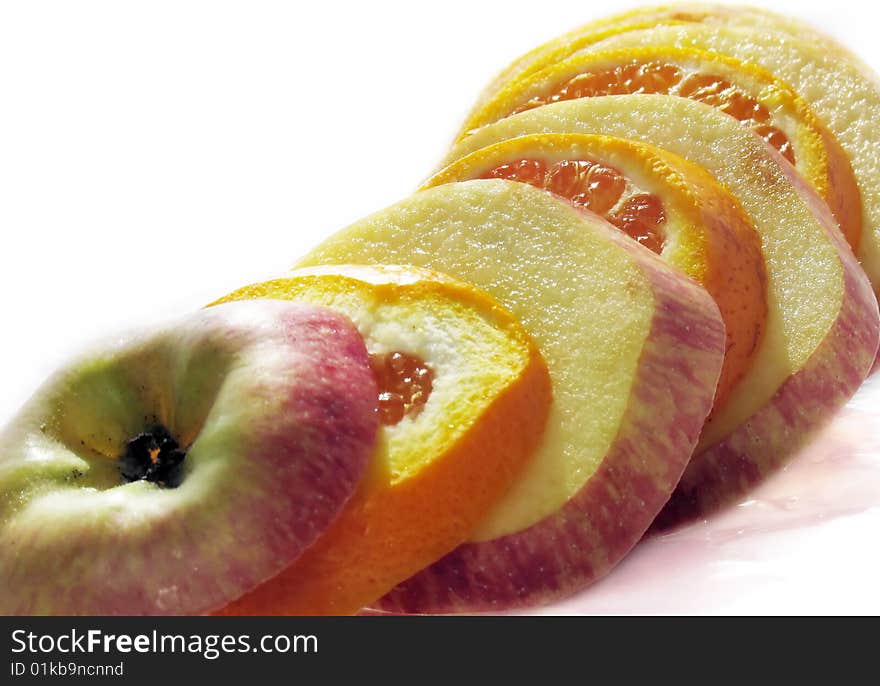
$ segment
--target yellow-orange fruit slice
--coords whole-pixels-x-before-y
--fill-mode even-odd
[[[597,213],[702,285],[715,300],[726,326],[725,358],[715,397],[714,409],[722,408],[732,388],[745,376],[759,347],[767,314],[766,271],[758,233],[737,199],[705,169],[674,154],[647,144],[608,136],[577,134],[536,134],[501,141],[459,159],[428,180],[425,187],[477,178],[504,178],[534,185]]]
[[[716,306],[704,289],[592,213],[526,184],[492,178],[445,184],[422,191],[351,226],[325,241],[303,260],[306,264],[351,263],[415,263],[448,273],[486,289],[512,311],[538,343],[553,381],[553,405],[539,446],[512,488],[469,535],[469,542],[435,563],[426,595],[405,604],[407,611],[467,611],[533,604],[574,592],[607,572],[638,541],[678,481],[709,410],[723,357],[723,326]]]
[[[846,52],[832,40],[800,21],[768,11],[746,6],[734,7],[708,3],[678,3],[670,5],[642,7],[594,20],[543,43],[517,58],[495,75],[479,95],[471,111],[475,113],[491,100],[503,89],[516,80],[526,78],[547,67],[564,60],[577,52],[615,35],[632,31],[650,30],[658,25],[671,26],[685,26],[696,23],[742,27],[785,32],[796,37],[804,37],[827,50],[839,53]]]
[[[876,122],[880,117],[880,83],[876,74],[858,58],[826,36],[796,20],[753,8],[730,8],[706,4],[641,9],[589,24],[541,46],[518,60],[495,79],[476,107],[509,82],[535,73],[580,51],[601,51],[654,46],[694,48],[724,55],[762,67],[786,83],[803,98],[837,140],[848,156],[860,191],[862,214],[862,234],[855,252],[876,293],[880,293],[880,138],[876,131]]]
[[[781,14],[761,8],[747,5],[725,5],[713,3],[675,3],[675,4],[642,7],[593,21],[570,32],[566,36],[572,39],[588,34],[617,30],[624,26],[629,30],[640,30],[632,27],[649,28],[649,24],[675,25],[697,23],[709,25],[732,26],[784,32],[796,38],[816,44],[824,50],[849,59],[859,59],[847,48],[836,41],[829,35],[807,22],[795,17]]]
[[[778,150],[814,187],[827,202],[853,250],[858,250],[862,229],[862,209],[859,188],[848,157],[836,139],[802,98],[788,85],[758,66],[715,53],[681,47],[654,46],[595,52],[581,52],[536,72],[511,81],[486,103],[469,116],[463,136],[481,127],[516,113],[558,101],[607,95],[650,94],[676,95],[706,103],[736,118]]]
[[[787,460],[809,435],[852,395],[869,371],[877,349],[878,308],[864,271],[859,267],[824,202],[796,171],[768,146],[734,120],[710,106],[684,98],[647,94],[594,97],[555,103],[514,115],[480,129],[457,146],[456,159],[494,143],[534,133],[600,133],[654,144],[706,168],[736,196],[759,233],[768,277],[768,314],[764,335],[749,372],[732,391],[722,412],[716,412],[704,428],[700,445],[667,509],[680,518],[698,516],[731,501]]]
[[[621,25],[612,21],[608,26],[602,26],[592,29],[591,25],[552,40],[539,46],[518,58],[499,72],[495,76],[479,94],[471,112],[476,112],[512,81],[529,74],[557,61],[564,59],[584,45],[596,42],[621,32]],[[620,22],[633,30],[651,28],[656,22],[649,17],[644,21],[633,20]],[[468,128],[464,126],[459,133],[459,138]],[[570,36],[574,37],[575,42],[568,41]],[[677,23],[672,21],[667,23]]]
[[[298,270],[289,277],[242,288],[217,302],[260,298],[289,299],[324,305],[348,316],[359,329],[371,354],[379,388],[378,409],[382,422],[370,472],[338,519],[294,565],[225,608],[223,614],[351,614],[368,605],[402,581],[461,544],[496,502],[505,494],[540,441],[552,396],[548,369],[529,335],[514,317],[486,292],[436,272],[410,267],[339,266]]]

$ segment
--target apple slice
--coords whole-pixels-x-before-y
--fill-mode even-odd
[[[607,572],[640,538],[673,489],[689,457],[711,403],[723,353],[723,326],[715,304],[704,290],[595,215],[528,185],[504,180],[475,180],[427,189],[340,232],[309,254],[300,265],[356,263],[409,263],[442,271],[487,290],[514,314],[536,340],[549,369],[554,397],[545,431],[531,461],[510,490],[470,535],[470,541],[414,577],[393,594],[395,607],[411,611],[470,611],[532,604],[571,593]]]
[[[294,565],[222,610],[224,614],[353,614],[376,600],[393,587],[461,544],[522,471],[539,441],[552,401],[550,378],[540,353],[519,322],[486,293],[442,274],[412,267],[345,266],[299,270],[289,277],[247,287],[223,298],[221,302],[258,298],[294,299],[328,306],[353,319],[365,339],[377,375],[382,426],[369,475],[337,520]]]
[[[720,53],[760,66],[787,83],[805,100],[833,134],[850,158],[861,196],[863,216],[863,231],[856,253],[876,291],[880,293],[880,139],[875,124],[880,118],[880,87],[875,77],[855,58],[846,58],[844,51],[828,51],[823,41],[803,41],[782,32],[738,26],[678,23],[674,25],[656,26],[650,30],[626,31],[597,42],[588,41],[587,45],[591,51],[662,45],[689,47]]]
[[[268,302],[231,304],[198,313],[155,330],[115,338],[57,373],[36,393],[0,437],[0,614],[116,615],[204,613],[216,609],[288,566],[333,520],[354,491],[367,466],[377,433],[376,386],[363,340],[349,321],[331,310],[308,305]]]
[[[590,22],[548,41],[516,59],[494,77],[479,96],[468,119],[503,90],[515,81],[529,78],[538,72],[610,37],[632,31],[652,30],[659,25],[670,27],[685,27],[690,24],[755,29],[767,34],[779,32],[809,43],[830,56],[839,57],[854,64],[866,75],[872,72],[857,56],[826,34],[805,22],[795,18],[750,6],[732,6],[709,3],[676,3],[671,5],[641,7]],[[720,51],[732,56],[736,52]],[[657,42],[651,45],[671,45]]]
[[[847,154],[805,101],[787,85],[760,67],[715,53],[691,49],[659,45],[650,47],[579,53],[533,74],[513,81],[470,117],[464,128],[470,131],[515,113],[557,101],[596,96],[649,93],[675,95],[705,102],[729,114],[757,133],[783,154],[827,202],[854,252],[858,249],[862,227],[862,209],[858,185]]]
[[[711,3],[677,3],[673,5],[641,7],[619,14],[593,21],[566,34],[569,40],[588,34],[594,36],[599,32],[620,31],[621,26],[632,31],[634,26],[647,29],[657,24],[676,25],[699,23],[711,25],[734,26],[765,30],[781,31],[799,39],[821,44],[822,48],[831,52],[853,58],[852,53],[829,35],[800,19],[756,7],[741,5],[734,6]]]
[[[767,314],[766,272],[759,235],[737,200],[703,168],[667,151],[642,143],[607,136],[574,134],[537,134],[510,139],[485,147],[454,162],[426,182],[426,187],[475,178],[505,178],[535,185],[602,215],[621,230],[702,285],[715,300],[725,324],[726,338],[725,357],[713,404],[713,413],[722,410],[733,387],[747,374],[759,347]]]
[[[878,315],[876,301],[865,276],[846,245],[825,204],[778,152],[730,117],[700,102],[662,95],[622,95],[570,100],[519,113],[483,128],[457,145],[452,157],[460,157],[483,146],[517,136],[538,133],[601,133],[652,143],[705,167],[738,198],[761,237],[768,277],[769,306],[764,337],[749,372],[732,391],[724,409],[714,415],[704,428],[697,454],[691,462],[663,517],[667,523],[706,512],[731,500],[783,462],[807,436],[849,398],[868,373],[878,344]]]

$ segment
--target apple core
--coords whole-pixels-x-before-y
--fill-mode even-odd
[[[127,442],[124,453],[119,458],[119,470],[125,482],[131,482],[144,480],[166,488],[177,488],[183,480],[183,463],[187,452],[181,448],[165,426],[155,425],[144,432],[139,434]]]

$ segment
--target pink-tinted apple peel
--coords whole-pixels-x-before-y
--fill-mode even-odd
[[[707,518],[646,537],[614,571],[596,585],[563,601],[527,611],[538,614],[775,614],[877,614],[880,610],[880,595],[870,592],[880,559],[877,547],[868,543],[880,524],[880,417],[880,376],[872,375],[845,407],[782,467],[730,507]]]
[[[650,281],[656,302],[654,318],[621,427],[612,447],[588,482],[557,512],[522,531],[488,541],[465,544],[393,590],[376,607],[395,612],[427,612],[484,611],[542,604],[561,598],[605,575],[636,544],[638,531],[648,528],[654,512],[662,508],[692,453],[714,397],[714,381],[707,382],[706,366],[718,361],[724,344],[723,327],[710,313],[716,309],[702,289],[680,277],[620,234],[613,237],[623,248],[631,251]]]
[[[543,437],[525,471],[460,550],[412,579],[383,602],[408,611],[431,612],[493,610],[544,602],[576,591],[610,569],[637,542],[673,490],[687,462],[712,403],[724,349],[724,330],[718,309],[706,291],[597,216],[530,185],[504,180],[472,180],[429,188],[338,233],[305,258],[303,265],[354,263],[412,263],[437,269],[483,288],[511,310],[535,340],[550,370],[554,399]]]
[[[0,482],[5,496],[0,501],[0,611],[4,614],[200,614],[218,608],[288,566],[334,519],[354,491],[368,463],[377,430],[376,387],[364,341],[349,320],[328,309],[290,302],[233,303],[200,312],[156,331],[119,337],[77,360],[46,383],[0,436]],[[185,451],[179,482],[121,475],[118,461],[133,437],[165,432]],[[153,449],[147,459],[162,460],[161,451]]]
[[[868,373],[877,350],[880,320],[868,280],[843,239],[826,205],[778,152],[729,116],[702,103],[663,95],[625,95],[585,98],[552,104],[517,114],[478,130],[458,144],[449,157],[457,159],[476,149],[518,136],[542,133],[597,133],[646,141],[705,167],[737,197],[759,234],[767,268],[768,308],[765,332],[749,371],[732,390],[727,405],[706,422],[695,457],[661,522],[663,526],[708,513],[735,500],[760,479],[778,467],[853,394]]]

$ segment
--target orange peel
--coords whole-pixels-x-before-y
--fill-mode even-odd
[[[381,428],[370,472],[335,523],[288,569],[223,609],[220,614],[338,615],[355,613],[413,574],[461,544],[499,498],[505,494],[540,440],[552,397],[549,372],[537,348],[520,323],[492,297],[479,289],[433,271],[411,267],[340,266],[297,270],[289,277],[245,287],[217,302],[261,298],[302,300],[331,307],[353,319],[373,355],[402,347],[423,359],[434,371],[433,391],[418,414]]]

